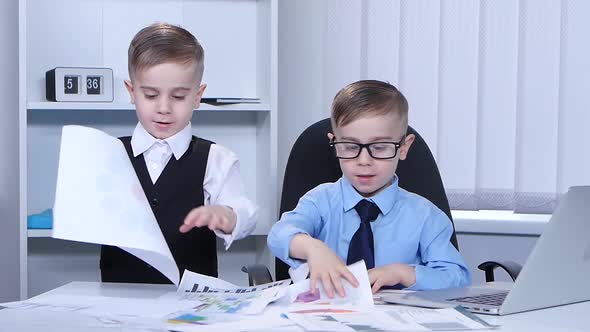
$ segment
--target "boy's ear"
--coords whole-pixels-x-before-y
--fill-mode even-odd
[[[335,137],[333,133],[328,133],[327,136],[330,142],[335,138],[333,137]]]
[[[411,146],[415,139],[415,135],[414,134],[410,134],[405,137],[405,138],[402,144],[399,149],[399,159],[401,160],[405,160],[407,156],[407,154]]]
[[[127,78],[124,82],[126,88],[130,96],[131,103],[134,104],[135,104],[133,90],[134,92],[132,81],[128,79]]]
[[[195,107],[196,109],[199,105],[201,101],[202,96],[207,86],[206,84],[201,84],[198,89],[197,93],[195,97],[194,104],[195,102]]]

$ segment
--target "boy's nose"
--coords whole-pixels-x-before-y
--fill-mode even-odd
[[[360,164],[365,165],[370,164],[373,160],[373,159],[370,155],[368,149],[368,147],[362,147],[359,155],[357,158],[357,162]]]
[[[165,100],[161,100],[158,104],[158,108],[157,109],[158,113],[165,114],[167,114],[171,112],[170,102],[169,104],[169,102]]]

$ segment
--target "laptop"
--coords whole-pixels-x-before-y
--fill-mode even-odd
[[[451,289],[391,294],[383,294],[381,300],[391,303],[438,308],[442,307],[461,306],[472,312],[486,314],[503,315],[586,301],[590,301],[590,288],[588,284],[590,273],[590,186],[571,187],[562,198],[514,283],[505,283],[504,287],[493,286],[495,284]]]

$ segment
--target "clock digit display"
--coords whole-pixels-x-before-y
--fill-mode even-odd
[[[75,76],[69,75],[68,76],[64,76],[64,94],[78,94],[79,92],[78,88],[79,84],[79,76]]]
[[[61,102],[113,102],[114,98],[114,91],[113,86],[114,82],[112,68],[80,67],[56,67],[45,72],[45,96],[48,101]]]
[[[101,92],[101,76],[87,76],[86,79],[86,90],[88,95],[99,95]]]

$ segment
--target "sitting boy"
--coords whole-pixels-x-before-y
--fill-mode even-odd
[[[283,214],[280,220],[272,228],[268,237],[268,244],[273,254],[294,268],[306,260],[309,265],[311,290],[315,292],[317,281],[321,282],[329,297],[334,296],[334,289],[343,297],[342,277],[356,287],[358,282],[345,266],[364,259],[374,293],[384,286],[394,286],[417,290],[457,287],[470,284],[470,275],[462,257],[450,241],[453,230],[452,224],[446,215],[427,199],[398,187],[398,179],[395,173],[399,160],[405,159],[415,136],[406,134],[408,123],[408,104],[406,98],[393,86],[385,82],[367,80],[353,83],[340,90],[333,101],[331,116],[333,133],[328,134],[329,142],[338,158],[343,175],[337,182],[319,185],[303,196],[294,210]]]
[[[188,31],[180,27],[167,24],[153,24],[139,31],[132,40],[128,52],[129,79],[125,83],[139,120],[132,137],[121,138],[165,239],[178,266],[181,275],[186,270],[217,277],[217,260],[216,235],[224,239],[227,249],[233,241],[249,235],[255,229],[256,207],[244,195],[239,170],[237,156],[229,150],[212,142],[192,135],[191,120],[194,109],[198,107],[206,85],[201,83],[204,67],[204,52],[196,38]],[[110,246],[102,246],[100,262],[102,281],[150,283],[171,283],[165,276],[148,264],[119,248]]]

